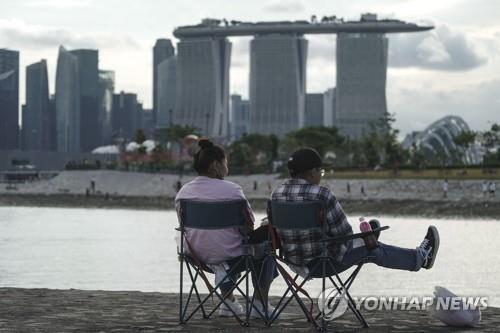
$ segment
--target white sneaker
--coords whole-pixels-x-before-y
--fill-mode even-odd
[[[255,319],[262,318],[262,315],[266,315],[264,311],[264,307],[261,301],[256,299],[254,302],[253,306],[250,313],[250,317],[251,319]],[[273,313],[275,308],[271,306],[269,302],[268,301],[267,308],[267,316],[270,320],[270,318]]]
[[[222,303],[220,307],[219,306],[218,315],[221,317],[230,317],[234,316],[233,311],[236,315],[240,316],[245,314],[243,307],[236,299],[232,302],[231,300],[225,298],[225,302],[228,304]],[[231,308],[233,312],[231,312],[230,308]]]

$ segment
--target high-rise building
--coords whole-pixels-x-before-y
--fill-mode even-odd
[[[56,99],[57,145],[57,151],[62,152],[68,152],[75,153],[80,152],[80,85],[78,60],[76,56],[71,53],[61,46],[59,50],[56,74],[56,82],[55,95]]]
[[[329,127],[336,126],[335,121],[336,118],[335,113],[335,100],[336,88],[330,88],[324,92],[323,107],[324,112],[323,113],[323,126]]]
[[[112,143],[112,134],[111,117],[112,109],[113,97],[115,86],[115,72],[106,70],[99,70],[98,85],[99,85],[98,94],[99,108],[98,121],[101,126],[101,140],[100,145],[107,145]]]
[[[336,116],[336,125],[342,134],[356,138],[361,136],[370,123],[383,117],[387,110],[385,93],[388,46],[388,40],[383,34],[371,33],[364,34],[344,33],[339,33],[337,39],[337,45],[336,49],[337,59]]]
[[[122,92],[113,95],[112,116],[112,126],[113,136],[116,138],[122,138],[126,140],[133,140],[136,131],[142,127],[142,104],[138,103],[136,94],[129,93]]]
[[[236,94],[231,95],[231,100],[230,135],[230,140],[237,140],[241,138],[245,134],[249,133],[250,118],[249,105],[249,100],[243,100],[241,96]]]
[[[57,139],[57,123],[56,104],[55,95],[51,95],[49,98],[49,138],[50,146],[49,150],[52,151],[57,151],[58,147]]]
[[[99,102],[98,93],[99,89],[98,58],[98,50],[80,49],[70,51],[77,59],[79,83],[80,89],[80,147],[82,152],[90,152],[101,144],[101,133],[102,135],[101,125],[99,122]]]
[[[154,127],[152,123],[152,109],[143,109],[142,116],[142,128],[146,137],[151,138],[153,138],[155,135]]]
[[[312,93],[306,94],[305,113],[305,122],[304,126],[323,126],[324,110],[324,94],[320,93]]]
[[[251,55],[250,64],[250,101],[251,133],[274,134],[282,137],[290,131],[300,128],[304,125],[304,118],[306,83],[307,40],[301,36],[293,35],[276,35],[257,36],[251,41],[250,48]]]
[[[170,127],[173,123],[175,107],[176,89],[176,56],[171,57],[166,59],[158,65],[157,74],[157,89],[158,87],[157,96],[158,100],[156,104],[157,106],[157,120],[156,127]]]
[[[23,150],[47,151],[51,150],[51,120],[49,98],[49,92],[47,68],[47,63],[45,59],[30,65],[26,67],[26,104],[23,110],[22,124],[23,146]]]
[[[176,109],[174,113],[174,124],[179,125],[195,126],[205,135],[218,138],[226,138],[228,130],[227,126],[229,113],[229,75],[231,48],[231,43],[225,38],[185,38],[179,42],[177,48],[177,78]]]
[[[144,112],[143,103],[138,101],[137,106],[135,120],[133,132],[133,137],[135,137],[135,134],[137,130],[142,130],[144,133],[144,129],[143,127],[144,121],[143,116]]]
[[[155,44],[153,48],[153,110],[153,116],[152,120],[154,125],[156,126],[158,121],[158,67],[160,63],[169,58],[175,55],[175,51],[170,39],[158,39]]]
[[[19,62],[19,52],[5,49],[0,49],[0,150],[14,150],[19,148]]]
[[[20,149],[22,150],[26,150],[26,146],[25,142],[26,140],[25,135],[24,124],[26,117],[26,106],[27,105],[23,104],[21,106],[21,112],[23,123],[22,127],[19,130],[19,140],[18,144]]]

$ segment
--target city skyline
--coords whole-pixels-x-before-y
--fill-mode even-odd
[[[134,10],[138,16],[126,29],[113,18],[105,20],[103,14],[112,7],[114,0],[103,4],[93,1],[24,1],[1,3],[0,26],[0,46],[21,52],[20,72],[20,104],[24,102],[24,67],[45,57],[48,61],[50,92],[54,94],[55,62],[59,43],[71,48],[98,48],[101,66],[116,72],[116,90],[134,91],[147,107],[151,107],[152,83],[152,48],[157,38],[172,38],[172,31],[177,26],[195,24],[205,17],[210,17],[256,21],[309,19],[312,14],[319,16],[335,14],[346,19],[357,19],[362,12],[376,12],[381,18],[388,17],[412,21],[423,19],[431,20],[436,27],[434,32],[411,35],[389,36],[389,64],[387,82],[387,95],[388,111],[396,114],[396,127],[401,129],[402,135],[413,129],[420,130],[442,115],[453,114],[461,116],[476,130],[488,128],[488,121],[496,121],[500,103],[496,93],[500,87],[499,68],[500,28],[492,14],[497,7],[487,2],[447,1],[431,6],[426,1],[414,2],[379,1],[376,5],[368,1],[361,1],[355,5],[327,6],[325,1],[302,2],[290,1],[280,5],[272,1],[262,1],[253,7],[248,4],[228,4],[217,6],[195,4],[189,1],[182,4],[172,3],[169,7],[152,0],[148,7],[131,1],[120,11],[125,14]],[[308,93],[322,92],[335,86],[335,38],[326,36],[310,36],[310,60],[308,66]],[[231,71],[230,93],[248,98],[249,86],[249,38],[232,38],[233,48]],[[166,23],[156,12],[171,12],[174,7],[180,10]],[[93,12],[95,24],[91,28],[82,23]],[[32,17],[42,5],[50,10],[39,17]]]

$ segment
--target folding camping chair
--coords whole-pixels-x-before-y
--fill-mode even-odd
[[[244,297],[246,314],[243,319],[228,307],[238,322],[243,326],[248,326],[250,311],[253,305],[255,294],[250,301],[249,296],[249,282],[248,275],[256,271],[248,243],[248,233],[253,229],[253,222],[250,217],[246,200],[239,200],[212,202],[204,202],[189,200],[181,200],[179,216],[180,227],[176,228],[181,234],[178,252],[180,264],[180,287],[179,320],[181,324],[187,323],[190,318],[197,312],[201,310],[203,318],[210,318],[213,314],[223,303],[227,305],[223,295],[218,290],[222,291],[221,286],[226,280],[231,280],[234,285],[232,291],[236,290]],[[207,230],[239,227],[243,237],[242,245],[244,254],[231,260],[231,267],[225,276],[213,288],[205,273],[216,274],[206,263],[201,262],[185,237],[186,228]],[[183,281],[184,277],[184,265],[188,273],[191,284],[186,300],[184,301]],[[204,281],[209,293],[203,299],[196,284],[199,277]],[[215,296],[219,301],[211,310],[207,310],[207,301]],[[193,292],[198,302],[194,309],[188,312],[190,304],[193,298]],[[235,273],[243,273],[241,277],[234,278]],[[245,282],[245,290],[241,289],[240,284]],[[256,292],[260,293],[260,288],[256,288]],[[258,309],[259,314],[265,319]]]
[[[348,236],[331,238],[327,233],[328,228],[326,218],[324,203],[320,201],[304,201],[300,202],[280,201],[269,200],[268,205],[268,219],[272,230],[288,229],[316,231],[321,233],[321,254],[307,265],[307,276],[298,284],[299,276],[298,272],[293,279],[278,262],[279,260],[293,270],[297,268],[296,264],[287,260],[286,253],[277,255],[275,250],[271,252],[271,257],[275,260],[279,271],[287,284],[287,288],[277,304],[269,322],[269,326],[275,321],[290,302],[294,298],[298,303],[308,321],[312,323],[317,330],[325,330],[327,322],[324,313],[320,312],[314,317],[312,313],[313,303],[311,298],[303,288],[307,281],[313,278],[322,278],[322,303],[325,309],[325,294],[327,279],[335,287],[338,294],[346,300],[349,308],[354,314],[363,327],[368,327],[366,321],[354,302],[349,292],[351,286],[365,262],[361,261],[345,281],[340,278],[339,273],[335,266],[336,261],[328,254],[328,245],[331,244],[368,236],[389,228],[388,226],[377,228],[369,232],[353,234]],[[305,295],[312,302],[309,310],[299,296],[299,292]],[[280,239],[282,245],[286,245],[286,240]],[[317,323],[321,316],[321,324]],[[332,310],[333,312],[338,304],[338,302]]]

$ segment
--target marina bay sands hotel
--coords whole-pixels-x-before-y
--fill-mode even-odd
[[[397,20],[378,20],[375,14],[364,14],[359,21],[344,21],[334,17],[320,22],[312,21],[259,22],[255,23],[206,19],[199,25],[178,27],[173,33],[179,40],[177,45],[175,107],[172,121],[176,124],[193,126],[202,129],[203,134],[218,138],[228,138],[231,43],[228,38],[234,36],[253,36],[250,45],[250,68],[248,133],[284,135],[305,125],[306,91],[306,76],[308,44],[305,34],[337,34],[336,55],[336,87],[329,110],[324,110],[323,125],[338,127],[343,134],[358,138],[370,121],[379,120],[387,110],[385,89],[388,54],[388,40],[385,33],[403,33],[430,30],[433,26],[422,26]]]

